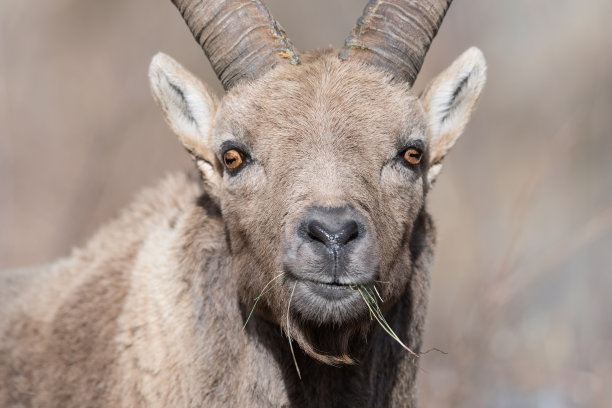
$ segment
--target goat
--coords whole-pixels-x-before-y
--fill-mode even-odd
[[[485,84],[486,64],[480,50],[471,47],[428,85],[420,96],[411,89],[430,44],[450,4],[450,0],[408,0],[370,1],[341,51],[330,49],[299,54],[260,0],[173,0],[212,64],[227,93],[219,101],[207,87],[167,55],[156,54],[149,70],[152,92],[167,121],[195,162],[197,175],[176,174],[145,191],[113,221],[102,227],[86,245],[48,267],[3,273],[0,282],[0,405],[4,407],[194,406],[415,406],[415,375],[424,324],[435,231],[424,200],[440,171],[443,159],[462,132]],[[402,344],[387,335],[371,317],[383,316]],[[380,315],[375,314],[364,295],[373,294],[382,301]]]

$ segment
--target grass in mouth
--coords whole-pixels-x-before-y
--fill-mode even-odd
[[[380,308],[379,299],[382,304],[383,300],[375,285],[358,285],[354,286],[349,286],[348,289],[357,290],[360,294],[369,310],[370,318],[378,323],[388,335],[398,343],[413,356],[418,357],[419,355],[403,343],[387,322]],[[260,294],[254,299],[254,303],[248,316],[243,326],[245,328],[251,317],[259,300],[277,286],[284,281],[285,273],[281,273],[268,282]],[[374,281],[377,283],[389,283],[384,281]],[[295,285],[293,289],[295,290]]]
[[[261,293],[254,299],[254,303],[250,312],[242,328],[245,329],[247,324],[249,321],[252,315],[259,300],[265,295],[272,290],[281,283],[283,282],[283,278],[286,274],[283,272],[268,282],[264,287]]]
[[[281,283],[282,283],[284,279],[285,273],[281,273],[266,284],[264,288],[260,294],[254,299],[254,303],[250,312],[242,328],[245,329],[252,315],[259,300],[266,294],[272,290]],[[290,349],[297,372],[299,378],[301,381],[301,373],[297,362],[292,344],[292,339],[290,333],[290,324],[289,317],[291,300],[295,291],[295,287],[297,286],[297,281],[293,287],[290,298],[288,303],[287,314],[287,333]]]
[[[378,300],[383,301],[375,286],[373,285],[369,287],[365,285],[358,285],[356,286],[351,286],[351,289],[356,290],[360,293],[369,310],[371,319],[376,320],[386,333],[412,355],[418,357],[419,355],[403,343],[387,322],[380,308]]]

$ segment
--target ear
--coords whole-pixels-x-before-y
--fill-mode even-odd
[[[472,47],[466,51],[452,63],[452,65],[439,75],[427,86],[420,99],[426,113],[431,136],[430,145],[428,178],[430,183],[434,182],[442,167],[441,161],[462,133],[478,100],[486,80],[486,64],[483,54],[478,48]]]
[[[170,127],[174,131],[185,148],[192,154],[201,172],[208,192],[217,200],[221,180],[221,172],[212,149],[212,126],[217,106],[217,101],[213,93],[209,91],[205,85],[173,59],[162,53],[158,53],[153,57],[149,69],[149,79],[153,96],[158,105],[162,110],[166,121]]]

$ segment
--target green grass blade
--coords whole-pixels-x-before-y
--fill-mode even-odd
[[[371,314],[387,334],[402,346],[406,350],[411,354],[418,357],[418,354],[416,353],[403,343],[389,325],[386,321],[379,306],[376,298],[373,292],[363,285],[360,285],[357,289],[361,295],[369,310]]]
[[[266,284],[263,289],[259,296],[258,296],[254,299],[254,303],[250,312],[243,326],[244,330],[251,317],[259,300],[266,294],[279,285],[282,281],[280,278],[284,277],[285,273],[281,273]],[[276,281],[276,283],[270,287],[268,289],[268,287],[272,282]]]

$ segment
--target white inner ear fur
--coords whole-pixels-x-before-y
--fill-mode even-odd
[[[196,156],[212,164],[214,160],[211,141],[213,120],[215,115],[217,102],[213,95],[204,84],[172,58],[162,53],[158,53],[153,57],[149,69],[150,86],[155,100],[162,110],[167,123],[176,134],[183,145]]]
[[[486,64],[483,54],[478,48],[472,47],[466,51],[429,84],[421,96],[421,102],[428,117],[428,122],[431,135],[430,146],[430,169],[428,178],[432,183],[441,170],[441,161],[462,133],[478,100],[486,80]]]

